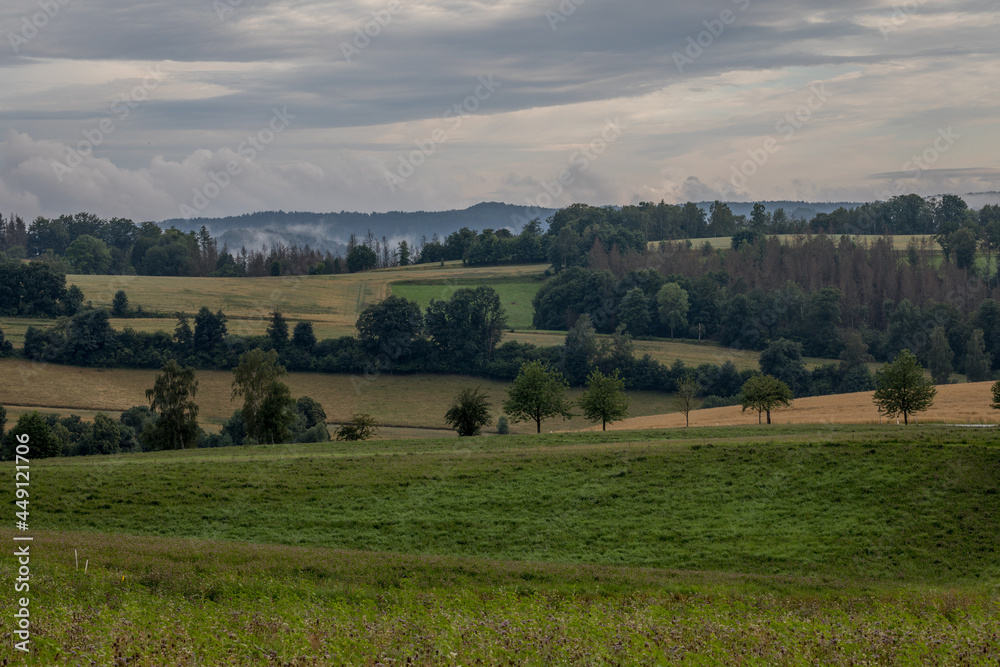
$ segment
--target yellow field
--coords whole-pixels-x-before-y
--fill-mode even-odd
[[[794,400],[791,407],[770,413],[774,424],[824,424],[879,423],[879,414],[872,400],[873,391],[848,394],[804,398]],[[936,422],[970,424],[1000,424],[1000,411],[990,409],[991,393],[991,382],[980,382],[939,386],[933,407],[915,417],[918,422]],[[690,426],[741,425],[757,424],[757,413],[752,411],[742,412],[739,406],[726,407],[692,411],[690,417]],[[672,428],[685,426],[684,414],[677,412],[666,414],[631,418],[613,425],[615,429]]]
[[[935,252],[940,249],[931,235],[893,235],[892,239],[896,250],[906,250],[911,239],[921,240],[925,238],[931,241]],[[715,249],[727,249],[731,247],[731,237],[713,237],[707,238],[689,239],[694,246],[699,248],[707,242]],[[873,235],[854,235],[850,238],[863,242],[866,241],[871,242],[881,237]],[[780,240],[787,241],[793,239],[798,235],[788,234],[777,235]],[[649,249],[654,249],[660,244],[659,240],[648,244]],[[832,237],[839,238],[839,234]]]
[[[263,334],[271,311],[280,310],[291,321],[310,320],[319,339],[352,334],[360,310],[389,296],[393,282],[414,280],[461,284],[485,282],[495,278],[535,277],[544,272],[546,266],[464,267],[461,262],[449,262],[443,266],[432,264],[404,267],[352,274],[254,278],[193,278],[181,277],[69,275],[66,283],[78,285],[87,299],[96,306],[110,306],[116,292],[124,289],[132,305],[167,313],[182,312],[193,313],[204,305],[214,311],[221,309],[229,319],[228,330],[237,335]],[[168,318],[115,320],[115,328],[131,327],[141,331],[173,331],[175,321]],[[28,320],[0,320],[0,326],[16,345],[21,344]]]
[[[448,429],[443,418],[455,394],[465,385],[481,386],[490,395],[495,415],[499,414],[507,383],[467,377],[427,375],[403,376],[382,375],[377,377],[291,373],[286,379],[294,397],[311,396],[323,405],[330,423],[342,422],[355,412],[369,412],[382,424],[402,428],[391,433],[402,436],[434,436],[440,434],[426,429]],[[8,359],[0,361],[0,403],[8,408],[9,420],[30,409],[67,415],[76,414],[91,420],[94,412],[118,413],[132,406],[147,405],[145,390],[152,387],[157,371],[143,370],[82,368]],[[199,418],[207,430],[224,422],[240,405],[230,401],[232,373],[223,371],[198,371],[199,390],[196,399],[200,407]],[[669,396],[656,392],[632,392],[632,415],[658,415],[671,407]],[[578,417],[568,421],[557,419],[543,423],[544,430],[583,429],[590,422]],[[512,432],[533,432],[534,424],[512,425]],[[582,390],[570,390],[570,396],[576,401]]]

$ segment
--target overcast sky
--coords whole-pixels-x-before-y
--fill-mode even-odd
[[[461,208],[483,200],[560,206],[575,202],[618,204],[649,201],[784,199],[866,201],[912,191],[927,194],[1000,190],[1000,11],[995,0],[909,0],[904,4],[878,0],[678,0],[391,0],[4,0],[0,7],[0,210],[28,217],[85,211],[149,221],[188,215],[222,216],[262,210],[371,211]]]

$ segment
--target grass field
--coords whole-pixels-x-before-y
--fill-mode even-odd
[[[543,283],[539,280],[511,282],[495,281],[487,283],[497,291],[508,316],[508,326],[512,328],[529,328],[533,326],[533,299]],[[424,284],[397,283],[390,286],[392,294],[417,302],[423,311],[429,306],[432,299],[448,299],[458,288],[474,288],[480,285],[475,283],[452,283],[433,282]]]
[[[331,423],[343,422],[354,412],[367,412],[376,417],[380,424],[411,429],[405,434],[424,436],[436,434],[422,429],[447,429],[443,418],[453,398],[464,385],[482,386],[490,396],[496,416],[506,395],[507,383],[463,376],[418,375],[414,376],[387,375],[371,376],[330,375],[311,373],[290,373],[286,379],[294,398],[309,395],[323,404]],[[91,417],[95,410],[117,413],[135,405],[147,405],[145,390],[152,387],[158,371],[148,370],[82,368],[5,359],[0,361],[0,404],[7,407],[12,419],[30,408],[66,415],[73,413]],[[200,407],[199,419],[206,428],[221,425],[240,405],[230,401],[232,373],[224,371],[198,371],[199,390],[196,399]],[[659,414],[672,409],[671,397],[658,392],[632,392],[631,414],[638,416]],[[570,420],[554,419],[543,423],[544,430],[580,429],[590,425],[582,416]],[[526,424],[511,424],[513,432],[532,432],[535,426]],[[582,389],[572,389],[568,394],[575,400],[581,395]]]
[[[622,664],[729,664],[739,655],[749,664],[995,664],[1000,654],[996,615],[1000,609],[998,539],[1000,452],[995,436],[976,429],[924,425],[905,429],[893,426],[776,426],[764,433],[747,427],[239,448],[32,461],[31,477],[33,545],[31,601],[37,664],[252,664]],[[0,596],[0,614],[12,617],[13,595]],[[3,559],[0,572],[14,578],[14,559]]]
[[[77,660],[78,664],[179,665],[372,665],[376,664],[475,665],[732,664],[734,656],[746,656],[746,664],[796,665],[921,664],[995,665],[997,648],[993,622],[1000,610],[996,596],[983,589],[957,589],[818,586],[807,580],[625,568],[514,563],[455,557],[425,557],[171,538],[129,537],[99,533],[41,533],[32,556],[33,572],[42,574],[44,584],[32,590],[35,665]],[[73,550],[90,563],[87,574],[73,566]],[[5,558],[0,570],[14,578],[12,562]],[[11,616],[9,596],[2,596],[0,610]]]

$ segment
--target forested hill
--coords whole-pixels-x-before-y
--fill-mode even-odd
[[[159,224],[165,229],[173,226],[184,231],[198,231],[204,225],[221,244],[226,243],[231,248],[258,248],[280,242],[286,245],[296,244],[343,255],[350,234],[365,236],[370,229],[375,238],[385,236],[394,241],[405,239],[418,243],[425,235],[429,241],[436,234],[442,238],[464,226],[474,230],[507,228],[516,233],[531,219],[538,218],[544,223],[557,210],[490,202],[484,202],[463,210],[371,213],[348,212],[324,213],[270,211],[220,218],[198,218],[165,220]]]

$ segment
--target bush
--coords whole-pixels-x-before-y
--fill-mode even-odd
[[[319,423],[307,429],[301,433],[295,438],[295,442],[300,443],[315,443],[328,442],[331,440],[329,431],[325,424]]]
[[[509,430],[509,424],[507,416],[499,416],[497,423],[497,433],[500,435],[508,435],[510,431]]]
[[[336,433],[336,440],[341,441],[359,441],[366,440],[378,437],[378,427],[377,422],[374,417],[366,413],[357,413],[352,416],[350,421],[339,428]]]

